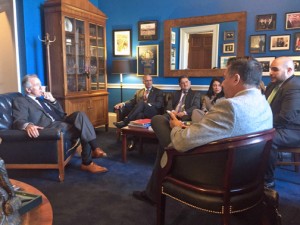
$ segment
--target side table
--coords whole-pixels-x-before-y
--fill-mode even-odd
[[[122,145],[122,159],[124,163],[127,162],[127,135],[134,135],[134,136],[142,138],[142,137],[155,139],[157,138],[156,135],[153,130],[150,130],[145,128],[141,128],[129,127],[127,126],[122,128],[121,127]]]
[[[22,225],[52,225],[53,221],[53,214],[52,207],[49,201],[45,195],[40,191],[34,187],[30,185],[23,182],[12,179],[10,179],[11,183],[21,188],[26,192],[31,193],[37,195],[41,195],[42,197],[42,202],[40,205],[33,209],[23,215],[22,216]]]

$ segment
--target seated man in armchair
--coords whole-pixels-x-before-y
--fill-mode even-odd
[[[200,93],[191,89],[191,83],[188,77],[189,76],[184,75],[179,77],[179,85],[181,89],[175,92],[172,98],[172,104],[167,106],[167,110],[171,111],[179,120],[186,121],[190,121],[191,119],[192,111],[195,109],[200,109]]]
[[[15,98],[13,102],[13,129],[24,130],[30,138],[37,138],[39,135],[39,130],[46,128],[57,128],[63,131],[64,135],[68,135],[72,139],[80,138],[82,147],[82,151],[81,155],[82,159],[81,170],[87,171],[93,173],[99,173],[106,172],[107,169],[96,164],[92,160],[92,158],[99,158],[107,155],[97,144],[95,131],[93,126],[84,112],[75,112],[69,115],[66,115],[61,106],[52,95],[50,92],[43,92],[41,85],[41,81],[36,74],[24,76],[22,83],[23,89],[27,92],[25,96]]]
[[[151,118],[156,115],[160,113],[160,111],[163,106],[163,94],[161,90],[157,88],[153,87],[152,77],[149,75],[144,75],[143,82],[146,88],[137,91],[132,99],[125,102],[119,103],[113,107],[116,109],[122,109],[122,113],[125,117],[123,121],[115,122],[113,123],[117,128],[121,128],[128,125],[130,121],[137,120],[135,119]]]

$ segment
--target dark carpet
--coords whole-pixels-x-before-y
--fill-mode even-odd
[[[153,162],[154,162],[157,145],[153,140],[145,140],[142,154],[136,150],[128,153],[128,161],[125,165],[121,160],[121,142],[116,139],[115,129],[110,128],[109,132],[105,132],[103,128],[96,129],[97,135],[97,140],[100,145],[108,154],[107,158],[94,160],[99,164],[108,168],[110,172],[103,174],[90,174],[80,170],[81,159],[77,156],[74,157],[66,168],[65,175],[65,181],[61,183],[57,180],[58,172],[55,170],[9,170],[8,173],[10,178],[16,179],[27,183],[34,186],[43,192],[48,198],[51,203],[53,209],[54,225],[152,225],[156,224],[156,208],[143,202],[138,201],[132,197],[133,190],[143,190],[151,173]],[[276,189],[279,193],[280,197],[280,205],[279,209],[282,216],[283,225],[299,225],[300,217],[300,173],[296,173],[288,168],[277,168],[276,173]],[[190,208],[177,203],[167,198],[166,225],[194,225],[199,224],[203,225],[220,224],[220,216],[210,215]],[[233,217],[233,224],[237,224],[258,225],[255,221],[255,210]]]

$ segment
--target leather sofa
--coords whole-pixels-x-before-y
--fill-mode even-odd
[[[58,129],[52,128],[40,130],[40,137],[32,139],[28,137],[25,131],[12,129],[12,124],[13,120],[12,115],[12,103],[14,98],[23,95],[20,93],[15,92],[11,93],[0,94],[0,138],[1,142],[0,147],[0,156],[5,162],[7,169],[58,169],[59,173],[59,180],[64,181],[64,168],[76,151],[76,148],[79,144],[79,140],[68,140],[64,138],[64,134]]]

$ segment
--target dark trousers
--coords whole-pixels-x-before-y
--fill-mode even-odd
[[[124,113],[129,112],[127,115],[128,116],[124,118],[124,122],[127,123],[128,123],[131,121],[138,119],[148,118],[150,119],[154,116],[158,114],[158,112],[155,106],[150,106],[149,104],[142,101],[140,101],[131,109],[126,109],[125,108]]]
[[[63,121],[54,121],[49,127],[55,128],[59,128],[64,134],[67,138],[73,139],[80,138],[82,147],[82,151],[81,155],[82,159],[82,163],[86,165],[90,164],[92,162],[91,151],[92,150],[90,145],[89,142],[97,138],[96,137],[96,136],[94,128],[89,119],[85,113],[80,111],[78,111],[68,115]]]
[[[159,194],[160,189],[158,185],[159,185],[159,177],[160,165],[161,159],[164,153],[164,148],[168,146],[171,142],[170,133],[171,133],[171,129],[169,123],[169,121],[165,116],[161,115],[157,115],[152,118],[151,125],[159,141],[159,145],[153,170],[150,178],[147,185],[146,189],[146,193],[147,195],[152,201],[157,202],[158,192]]]
[[[276,163],[278,158],[278,154],[277,149],[281,147],[300,147],[300,141],[299,137],[300,137],[300,130],[282,129],[276,128],[275,137],[274,135],[272,147],[270,154],[269,162],[267,166],[265,177],[265,181],[268,182],[274,181],[274,172],[276,167]]]

